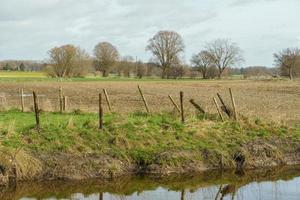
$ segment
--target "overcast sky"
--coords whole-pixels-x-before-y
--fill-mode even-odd
[[[148,39],[160,30],[175,30],[183,37],[185,44],[185,61],[188,62],[193,53],[200,51],[205,42],[220,38],[229,38],[240,46],[244,52],[245,61],[244,65],[260,65],[273,66],[272,53],[286,47],[300,47],[300,0],[0,0],[0,60],[7,59],[27,59],[40,60],[47,59],[47,51],[53,47],[65,44],[72,44],[80,46],[92,54],[94,46],[100,41],[108,41],[117,47],[122,56],[129,55],[136,56],[140,59],[146,61],[151,57],[150,53],[145,51]]]

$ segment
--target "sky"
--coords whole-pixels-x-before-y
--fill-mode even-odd
[[[220,38],[225,38],[237,43],[242,50],[245,60],[242,66],[273,66],[273,53],[288,47],[300,47],[300,0],[0,0],[0,60],[14,59],[27,60],[47,60],[48,56],[47,51],[54,47],[69,44],[81,47],[91,54],[95,45],[100,42],[107,41],[116,46],[122,56],[130,55],[147,62],[151,57],[151,53],[145,51],[148,40],[161,30],[170,30],[178,32],[183,38],[185,45],[184,60],[188,64],[192,55],[202,50],[205,43]]]

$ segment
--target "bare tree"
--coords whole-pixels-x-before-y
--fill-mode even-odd
[[[242,73],[244,77],[244,78],[255,77],[263,77],[267,76],[272,77],[274,75],[272,69],[264,66],[248,66],[250,67],[243,68],[243,73]]]
[[[238,64],[243,61],[244,61],[242,54],[242,50],[234,43],[227,39],[218,39],[216,40],[206,44],[205,49],[209,54],[210,59],[212,64],[214,64],[218,69],[218,77],[221,78],[222,74],[227,67],[232,67]]]
[[[274,54],[274,60],[276,64],[277,65],[279,66],[283,74],[287,71],[288,76],[290,79],[291,80],[293,79],[293,75],[294,71],[297,66],[297,61],[300,57],[300,49],[296,48],[288,48]]]
[[[122,72],[125,77],[130,77],[131,74],[134,70],[136,64],[133,57],[131,56],[124,56],[121,60],[118,65],[119,70]]]
[[[18,68],[20,71],[25,71],[25,67],[26,68],[24,63],[22,61]]]
[[[187,70],[187,66],[182,65],[184,64],[179,64],[179,65],[172,67],[169,72],[170,76],[174,79],[181,78],[185,75]]]
[[[142,79],[143,75],[144,77],[146,73],[146,68],[143,62],[139,61],[136,63],[136,76],[140,79]]]
[[[165,77],[169,78],[168,72],[172,67],[177,66],[179,61],[180,61],[180,55],[184,50],[184,46],[183,41],[180,35],[177,33],[173,31],[160,31],[152,38],[148,41],[148,45],[146,48],[146,50],[151,52],[153,55],[155,61],[162,70],[162,78],[166,78]]]
[[[94,53],[95,59],[94,63],[96,70],[98,70],[102,72],[104,77],[107,77],[109,74],[109,70],[115,65],[119,58],[119,54],[116,48],[111,44],[107,42],[102,42],[98,44],[97,44],[94,49]]]
[[[44,63],[41,61],[22,60],[6,60],[4,61],[0,61],[0,69],[7,70],[13,70],[36,71],[40,71],[44,69]]]
[[[91,72],[92,64],[92,60],[89,55],[86,51],[77,47],[76,50],[76,56],[74,60],[75,64],[72,70],[72,76],[75,77],[82,77]]]
[[[83,50],[78,47],[76,47],[72,45],[64,45],[64,46],[52,48],[48,53],[50,58],[49,60],[48,75],[55,77],[61,77],[61,78],[65,77],[84,76],[88,71],[88,63],[90,60],[88,54]]]
[[[209,79],[213,79],[217,77],[218,77],[219,73],[219,72],[218,68],[214,65],[210,65],[207,70],[207,78]]]
[[[203,79],[207,79],[208,77],[207,75],[209,66],[211,65],[211,61],[210,57],[209,52],[205,51],[201,51],[201,52],[192,56],[191,62],[194,67],[200,72],[201,72]]]

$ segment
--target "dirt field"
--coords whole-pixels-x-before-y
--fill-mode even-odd
[[[103,88],[107,89],[114,111],[120,113],[126,113],[144,109],[140,96],[137,89],[138,83],[143,90],[151,111],[156,112],[165,110],[173,111],[173,107],[168,98],[169,93],[178,102],[179,91],[184,91],[185,98],[186,114],[191,114],[195,112],[188,100],[192,98],[203,106],[208,112],[215,113],[216,111],[212,99],[219,91],[226,101],[230,104],[229,97],[228,88],[231,87],[235,95],[238,112],[250,117],[259,117],[263,119],[291,124],[297,124],[300,120],[300,82],[278,81],[262,81],[240,80],[200,81],[179,81],[106,81],[74,82],[56,82],[52,81],[30,82],[0,82],[0,106],[5,108],[12,107],[20,107],[20,97],[18,92],[19,88],[23,87],[26,95],[25,100],[26,109],[29,110],[32,104],[31,90],[35,90],[39,95],[39,101],[43,110],[58,110],[59,105],[58,100],[58,92],[59,86],[63,86],[64,95],[68,96],[68,110],[80,109],[84,111],[96,112],[98,108],[98,94]]]

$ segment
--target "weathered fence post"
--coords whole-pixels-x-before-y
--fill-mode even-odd
[[[195,99],[190,99],[190,103],[200,112],[204,114],[205,114],[205,110],[202,108],[200,108],[202,107],[193,100]]]
[[[183,103],[185,103],[183,101],[184,95],[183,91],[180,91],[180,102],[181,116],[181,120],[183,124],[185,122],[184,113],[184,107]]]
[[[222,121],[224,121],[224,118],[221,111],[219,106],[215,97],[213,97],[213,100],[219,115]]]
[[[102,95],[103,94],[99,93],[99,129],[102,130],[103,128],[103,114],[102,99]]]
[[[60,113],[64,112],[63,111],[63,94],[62,87],[60,87],[59,90],[59,99]]]
[[[222,105],[221,109],[229,116],[227,117],[231,117],[232,116],[232,112],[231,111],[226,105],[224,101],[219,93],[217,93],[217,95]]]
[[[144,103],[147,113],[150,113],[147,102],[145,98],[139,85],[138,84],[138,89]]]
[[[24,90],[22,87],[20,90],[21,104],[21,109],[23,113],[25,109],[24,108]]]
[[[40,127],[40,120],[38,103],[37,96],[34,90],[33,92],[34,107],[35,116],[36,120],[36,127],[39,131]]]
[[[67,96],[63,96],[63,111],[67,111]]]
[[[176,109],[179,113],[181,112],[179,107],[174,100],[171,95],[168,95],[169,98]]]
[[[103,89],[103,92],[105,96],[108,107],[110,112],[112,111],[111,104],[108,96],[107,91],[106,89]]]
[[[231,88],[229,88],[229,91],[231,99],[233,109],[234,115],[234,119],[237,120],[238,120],[238,118],[237,114],[235,101]]]

